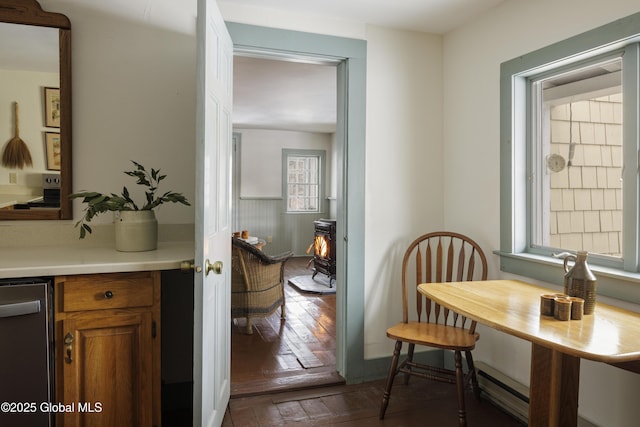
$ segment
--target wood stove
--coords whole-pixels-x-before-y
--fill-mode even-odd
[[[329,219],[319,219],[314,222],[315,232],[313,248],[314,248],[314,272],[312,278],[315,278],[317,273],[321,273],[329,277],[329,287],[333,287],[333,283],[336,278],[336,221]]]

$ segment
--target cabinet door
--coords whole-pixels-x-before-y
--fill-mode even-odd
[[[63,404],[68,405],[63,416],[65,426],[152,426],[152,314],[148,312],[128,313],[124,312],[112,313],[96,312],[89,315],[84,315],[63,320],[59,348],[62,353],[57,356],[62,358]]]

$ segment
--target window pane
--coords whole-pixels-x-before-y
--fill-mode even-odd
[[[320,201],[320,190],[319,186],[320,180],[320,160],[319,156],[289,156],[287,159],[288,168],[287,173],[288,180],[287,187],[288,192],[287,201],[288,212],[315,212],[319,211]]]
[[[617,59],[540,79],[533,83],[534,105],[533,155],[534,185],[531,192],[533,209],[532,240],[533,245],[575,251],[581,250],[620,258],[622,254],[622,101],[621,59]]]

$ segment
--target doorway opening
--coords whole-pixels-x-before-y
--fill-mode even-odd
[[[339,374],[349,382],[357,383],[365,380],[367,373],[364,352],[365,294],[364,290],[365,218],[365,166],[366,136],[366,80],[367,44],[365,40],[361,40],[229,22],[225,22],[236,52],[269,54],[275,57],[279,56],[334,61],[337,68],[338,88],[336,144],[337,196],[335,201],[337,248],[336,274],[339,280],[344,280],[345,286],[336,286],[336,368]]]
[[[336,295],[333,281],[325,292],[307,292],[289,284],[289,279],[313,275],[313,253],[309,254],[314,241],[314,224],[321,218],[335,218],[338,182],[336,138],[337,116],[337,70],[335,61],[304,60],[298,57],[276,58],[266,53],[261,55],[237,54],[234,58],[234,109],[232,211],[235,231],[246,230],[251,238],[259,240],[262,250],[271,256],[290,250],[295,255],[284,265],[285,321],[280,320],[280,310],[265,319],[254,319],[253,335],[246,335],[244,325],[245,319],[233,319],[231,366],[231,393],[232,397],[345,382],[336,370]],[[322,153],[317,181],[305,169],[295,182],[304,182],[293,190],[287,177],[290,173],[284,153],[292,151]],[[287,201],[292,191],[297,191],[296,197],[312,202],[297,204],[295,212],[290,211]]]

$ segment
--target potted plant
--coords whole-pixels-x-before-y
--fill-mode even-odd
[[[159,173],[160,169],[148,171],[138,162],[132,161],[136,169],[124,173],[137,179],[136,184],[146,187],[144,204],[138,204],[132,199],[126,185],[120,195],[113,193],[108,195],[96,192],[89,192],[85,191],[71,194],[70,198],[82,198],[82,202],[87,204],[84,215],[74,226],[80,228],[80,239],[85,238],[87,233],[92,233],[92,229],[88,224],[93,218],[102,213],[109,211],[118,213],[115,225],[116,250],[123,251],[144,251],[156,249],[157,245],[157,222],[153,209],[165,203],[180,203],[186,205],[191,205],[182,194],[170,191],[161,194],[157,194],[159,183],[167,177]]]

